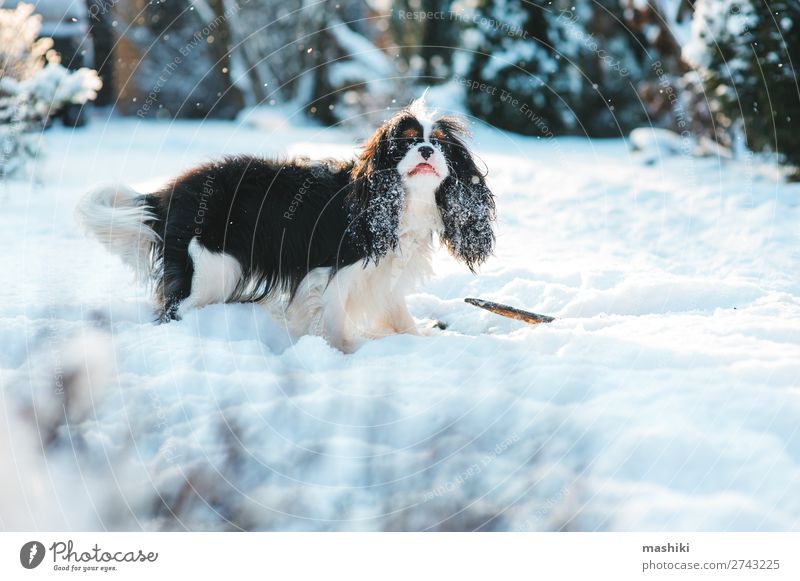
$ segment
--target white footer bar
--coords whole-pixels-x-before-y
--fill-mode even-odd
[[[632,579],[760,579],[772,581],[800,579],[800,534],[794,533],[0,533],[0,579],[14,580],[55,578],[132,580],[187,579],[187,574],[226,580],[261,579],[292,579],[403,580],[461,580],[607,579],[617,581]]]

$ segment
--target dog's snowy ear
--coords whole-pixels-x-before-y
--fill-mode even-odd
[[[352,188],[348,194],[347,203],[350,223],[348,231],[356,245],[361,248],[367,261],[372,260],[376,261],[398,246],[398,230],[404,195],[401,178],[394,161],[393,150],[396,145],[391,141],[397,121],[393,120],[386,123],[377,130],[366,144],[352,171]]]
[[[454,257],[462,261],[473,271],[492,254],[495,240],[493,225],[495,218],[495,205],[494,196],[486,184],[484,174],[480,172],[464,142],[467,132],[463,124],[455,118],[446,117],[436,122],[443,129],[448,139],[443,142],[450,172],[436,192],[436,201],[440,211],[444,227],[440,237],[443,243]]]

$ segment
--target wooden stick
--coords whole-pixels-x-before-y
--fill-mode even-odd
[[[489,311],[502,316],[522,321],[531,324],[551,323],[556,318],[522,310],[502,304],[475,298],[464,298],[465,302],[472,305]]]

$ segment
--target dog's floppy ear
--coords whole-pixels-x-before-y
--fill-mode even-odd
[[[386,123],[377,130],[366,144],[351,173],[352,186],[347,198],[347,204],[350,222],[348,230],[355,244],[361,248],[365,255],[366,261],[372,260],[376,261],[398,246],[398,231],[404,193],[400,176],[395,163],[392,163],[392,135],[397,121],[391,121]]]
[[[485,183],[485,176],[480,172],[464,142],[467,132],[465,126],[455,118],[448,117],[439,120],[437,124],[445,131],[447,138],[445,145],[450,173],[436,191],[436,202],[440,211],[444,227],[440,237],[443,243],[454,257],[462,261],[473,271],[492,254],[495,240],[493,225],[495,218],[495,205],[494,196]]]

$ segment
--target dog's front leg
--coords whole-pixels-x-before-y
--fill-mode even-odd
[[[389,319],[391,328],[397,333],[406,334],[419,335],[420,334],[416,324],[408,309],[406,302],[405,297],[399,297],[389,308]]]

